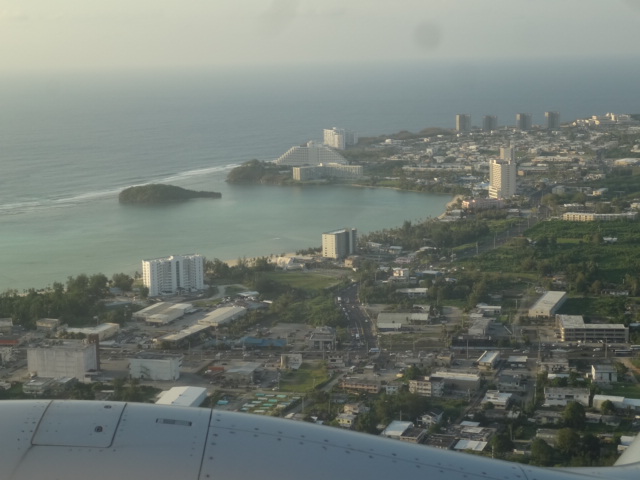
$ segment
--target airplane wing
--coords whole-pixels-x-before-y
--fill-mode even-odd
[[[30,400],[26,401],[0,401],[0,478],[8,480],[78,479],[229,480],[259,479],[264,480],[390,480],[398,479],[453,480],[581,480],[592,478],[635,480],[640,474],[638,464],[592,469],[546,469],[432,448],[324,426],[255,415],[196,408],[115,402]]]

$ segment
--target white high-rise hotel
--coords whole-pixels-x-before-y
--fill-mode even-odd
[[[145,260],[142,261],[143,278],[144,285],[149,289],[149,296],[156,296],[167,293],[168,294],[175,293],[179,290],[201,290],[205,288],[204,281],[204,257],[200,255],[192,254],[186,255],[177,255],[161,258]]]
[[[341,150],[344,150],[347,146],[354,145],[358,142],[358,137],[356,133],[342,128],[334,127],[330,129],[324,129],[323,134],[323,138],[324,144],[333,148]]]
[[[516,181],[517,165],[515,161],[515,148],[511,146],[506,148],[501,148],[501,158],[491,160],[490,165],[490,178],[489,197],[498,199],[503,198],[509,198],[516,194]]]
[[[344,258],[356,252],[357,233],[357,229],[353,228],[346,228],[329,232],[322,233],[322,257],[329,258],[339,259]]]

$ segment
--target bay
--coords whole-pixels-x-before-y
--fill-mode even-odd
[[[433,195],[382,189],[329,186],[297,187],[252,186],[231,186],[224,183],[220,175],[209,177],[204,175],[181,182],[184,187],[213,190],[222,192],[222,199],[199,199],[177,204],[158,206],[125,206],[118,204],[116,196],[63,208],[50,208],[28,216],[18,215],[3,219],[0,240],[0,289],[44,288],[56,281],[64,282],[69,275],[103,273],[108,276],[118,272],[133,273],[141,270],[141,260],[175,254],[197,253],[209,258],[232,260],[243,257],[275,255],[321,245],[321,232],[344,227],[356,227],[360,233],[398,226],[406,219],[416,221],[441,214],[451,196]]]

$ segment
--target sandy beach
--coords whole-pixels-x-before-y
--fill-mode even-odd
[[[454,196],[452,200],[447,203],[446,206],[445,211],[436,218],[440,219],[446,216],[447,212],[457,205],[458,201],[462,201],[464,199],[464,195],[459,194]]]

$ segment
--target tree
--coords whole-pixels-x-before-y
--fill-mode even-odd
[[[590,459],[592,463],[596,462],[597,465],[597,460],[600,456],[600,441],[597,437],[592,434],[588,433],[583,436],[581,440],[581,447],[582,453],[585,457]]]
[[[606,400],[601,404],[600,408],[601,412],[606,415],[615,414],[616,410],[615,405],[610,400]]]
[[[560,452],[568,458],[580,452],[580,438],[576,431],[571,428],[563,428],[558,431],[556,446],[559,452]]]
[[[503,434],[498,434],[493,437],[491,441],[492,452],[498,454],[502,454],[513,450],[513,443],[509,437],[509,435],[505,433],[501,433]]]
[[[532,442],[531,447],[531,457],[532,463],[542,466],[549,466],[553,464],[553,457],[554,451],[552,447],[548,445],[545,441],[539,438],[535,438]]]
[[[124,273],[117,273],[112,275],[111,282],[112,286],[121,290],[125,292],[131,291],[134,281],[134,279],[128,275]]]
[[[563,419],[565,426],[572,428],[579,429],[584,428],[586,417],[585,410],[583,406],[579,403],[574,401],[568,403],[563,412]]]
[[[627,375],[629,368],[621,362],[615,362],[614,365],[615,370],[616,368],[617,375],[619,380]]]

